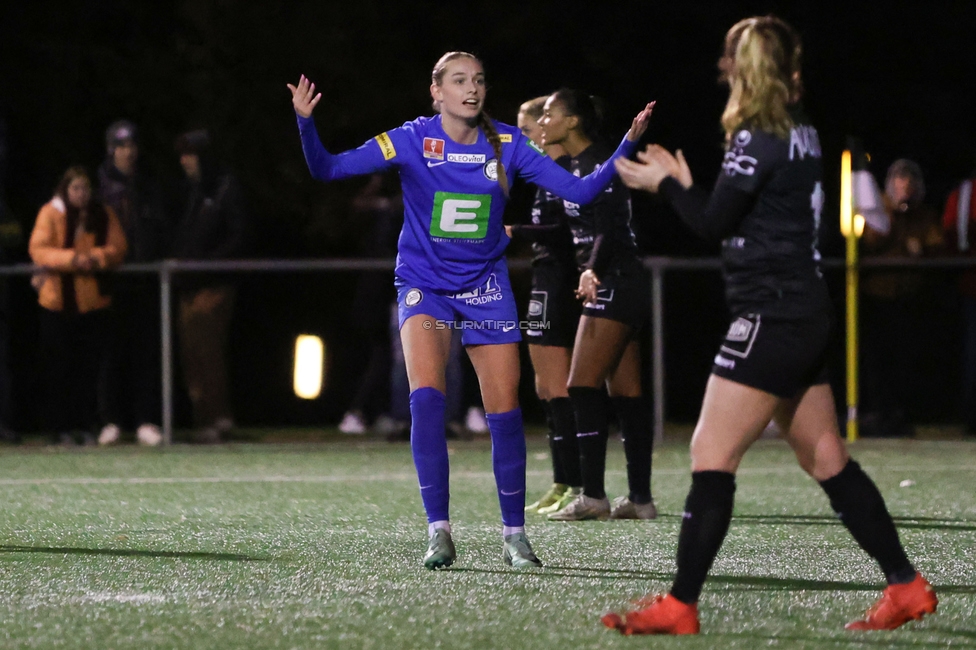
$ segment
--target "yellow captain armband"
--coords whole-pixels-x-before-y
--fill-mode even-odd
[[[388,134],[385,132],[375,137],[375,139],[378,143],[385,160],[390,160],[396,156],[396,150]]]

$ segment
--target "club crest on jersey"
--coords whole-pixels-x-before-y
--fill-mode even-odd
[[[404,299],[404,303],[407,307],[411,307],[415,306],[421,302],[423,298],[423,293],[418,289],[414,288],[409,290],[406,294]]]
[[[444,158],[444,153],[445,141],[441,139],[425,137],[423,143],[423,156],[428,159],[443,160]]]
[[[492,159],[487,161],[484,165],[483,170],[485,177],[489,180],[494,181],[498,181],[497,164],[497,159]]]
[[[734,321],[731,325],[726,336],[726,340],[733,342],[742,342],[748,340],[748,339],[753,327],[753,323],[747,319],[741,317]]]

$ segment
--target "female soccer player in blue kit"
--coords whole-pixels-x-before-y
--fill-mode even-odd
[[[512,126],[496,122],[483,113],[487,85],[481,60],[465,52],[448,52],[434,66],[430,90],[437,116],[419,118],[377,136],[358,148],[334,156],[323,148],[311,116],[322,96],[304,75],[291,90],[306,160],[313,177],[327,181],[396,168],[402,181],[405,215],[395,270],[401,335],[411,392],[411,445],[428,523],[429,543],[423,564],[429,569],[451,566],[456,557],[449,520],[449,463],[444,431],[445,373],[452,328],[462,328],[462,340],[478,375],[492,440],[492,459],[503,523],[503,560],[516,568],[541,566],[524,532],[526,447],[518,399],[520,327],[503,254],[509,240],[503,229],[502,215],[514,174],[582,205],[593,201],[610,182],[615,171],[611,164],[580,180],[559,167]],[[646,128],[653,104],[649,104],[635,118],[627,136],[614,153],[614,159],[630,154]]]

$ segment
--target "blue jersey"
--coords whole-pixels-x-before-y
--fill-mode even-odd
[[[312,118],[298,118],[304,154],[313,178],[327,181],[396,168],[400,174],[405,209],[404,225],[399,238],[396,271],[398,284],[423,286],[433,290],[453,292],[481,286],[487,281],[495,262],[502,258],[510,238],[505,234],[502,219],[507,198],[498,180],[498,167],[493,148],[480,129],[476,144],[457,144],[443,131],[440,114],[432,118],[422,117],[379,135],[357,148],[334,156],[326,151],[318,137]],[[510,185],[516,174],[565,199],[584,205],[593,201],[614,177],[613,158],[631,154],[637,145],[625,139],[606,163],[584,178],[577,178],[556,164],[513,126],[495,122],[502,144],[502,160]]]

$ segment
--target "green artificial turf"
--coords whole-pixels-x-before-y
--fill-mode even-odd
[[[655,522],[551,523],[530,515],[527,531],[546,569],[518,572],[502,564],[499,515],[486,440],[452,442],[452,515],[459,560],[450,570],[431,572],[422,567],[426,528],[408,445],[332,439],[326,443],[293,445],[248,444],[212,448],[179,446],[164,450],[125,448],[64,451],[35,447],[0,451],[0,642],[2,648],[530,648],[713,648],[976,647],[976,442],[862,441],[852,451],[878,483],[917,567],[937,586],[941,601],[937,614],[893,632],[851,633],[842,628],[875,600],[883,586],[879,570],[856,546],[835,518],[817,485],[800,472],[782,441],[760,441],[747,457],[739,477],[734,521],[701,599],[702,636],[681,638],[623,637],[602,627],[599,616],[647,593],[667,589],[673,572],[677,530],[689,481],[687,445],[681,441],[662,445],[655,453],[654,493],[661,515]],[[529,500],[551,483],[545,440],[535,435],[529,441]],[[607,489],[613,498],[626,486],[620,442],[611,441]]]

